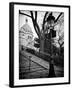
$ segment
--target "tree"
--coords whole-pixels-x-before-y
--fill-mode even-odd
[[[45,39],[45,24],[46,24],[47,18],[48,16],[53,15],[53,12],[46,12],[44,13],[43,20],[42,20],[42,28],[40,29],[40,27],[37,21],[38,20],[38,11],[29,11],[29,14],[22,12],[21,10],[19,10],[19,14],[27,16],[30,17],[33,23],[33,26],[34,26],[35,31],[38,37],[38,41],[36,41],[35,45],[34,45],[35,47],[40,48],[41,51],[44,51],[43,49],[44,49],[44,39]],[[60,18],[64,14],[62,12],[57,16],[57,18],[55,19],[55,25],[59,24],[59,23],[61,23]],[[64,44],[64,42],[60,43],[61,40],[62,40],[62,38],[64,38],[64,36],[62,35],[59,36],[58,44],[59,43],[60,47],[62,47],[63,44]],[[59,32],[60,33],[60,32]],[[39,41],[39,42],[38,42]]]
[[[30,17],[33,23],[34,28],[36,33],[38,37],[38,39],[37,37],[38,41],[35,40],[36,42],[34,46],[37,48],[40,48],[40,51],[44,51],[44,47],[45,33],[45,26],[47,19],[48,16],[53,15],[53,12],[45,12],[43,17],[42,24],[42,28],[40,30],[40,27],[37,21],[38,19],[38,11],[29,11],[29,14],[23,12],[19,10],[19,14],[24,15]],[[60,17],[64,14],[61,12],[55,20],[55,26],[60,23],[62,23],[62,19],[60,22]],[[65,37],[63,35],[59,35],[59,38],[58,43],[60,46],[61,48],[62,46],[64,43],[64,42],[61,43],[60,41]],[[60,31],[59,32],[60,34]]]

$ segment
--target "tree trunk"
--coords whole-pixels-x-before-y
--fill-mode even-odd
[[[40,51],[43,52],[44,52],[44,38],[45,34],[44,36],[44,30],[40,38]]]

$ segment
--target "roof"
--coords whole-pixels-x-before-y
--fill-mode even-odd
[[[26,32],[29,33],[33,34],[31,27],[27,24],[24,24],[21,28],[20,30],[26,33]]]

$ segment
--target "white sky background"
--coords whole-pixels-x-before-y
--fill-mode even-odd
[[[24,20],[28,19],[28,25],[31,27],[34,37],[37,37],[37,35],[34,29],[32,19],[29,17],[25,15],[21,15],[20,13],[19,18],[19,28],[20,28],[27,22]],[[42,13],[42,11],[38,11],[37,16],[37,21],[40,28],[41,30],[43,19],[45,14],[44,10]],[[60,13],[61,12],[59,12],[53,12],[53,15],[56,19],[57,17]],[[26,14],[30,15],[30,12],[28,11],[21,10],[21,12]],[[33,13],[34,15],[34,12]]]

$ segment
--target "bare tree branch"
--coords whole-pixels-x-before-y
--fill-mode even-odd
[[[40,28],[37,22],[35,22],[36,25],[38,29],[39,34],[40,32]]]
[[[35,24],[33,22],[34,28],[38,36],[39,38],[40,36],[37,29]]]
[[[30,15],[23,13],[20,11],[19,10],[19,14],[25,15],[31,18],[32,18]]]
[[[37,21],[37,11],[35,11],[35,21]]]
[[[47,11],[44,16],[42,28],[44,31],[44,26],[46,19],[46,17],[48,13]]]
[[[60,46],[61,48],[64,43],[63,41],[61,45],[60,43]]]
[[[33,16],[33,12],[31,11],[30,11],[33,23],[34,28],[39,38],[39,35],[38,30],[37,30],[35,21]]]
[[[35,18],[34,20],[33,13],[34,12],[30,11],[33,23],[35,30],[39,38],[40,38],[40,29],[36,19],[37,19],[37,12],[35,12]]]
[[[60,17],[63,13],[61,12],[55,21],[55,24],[57,22]]]
[[[30,11],[32,19],[34,19],[33,14],[33,13],[34,12]]]

